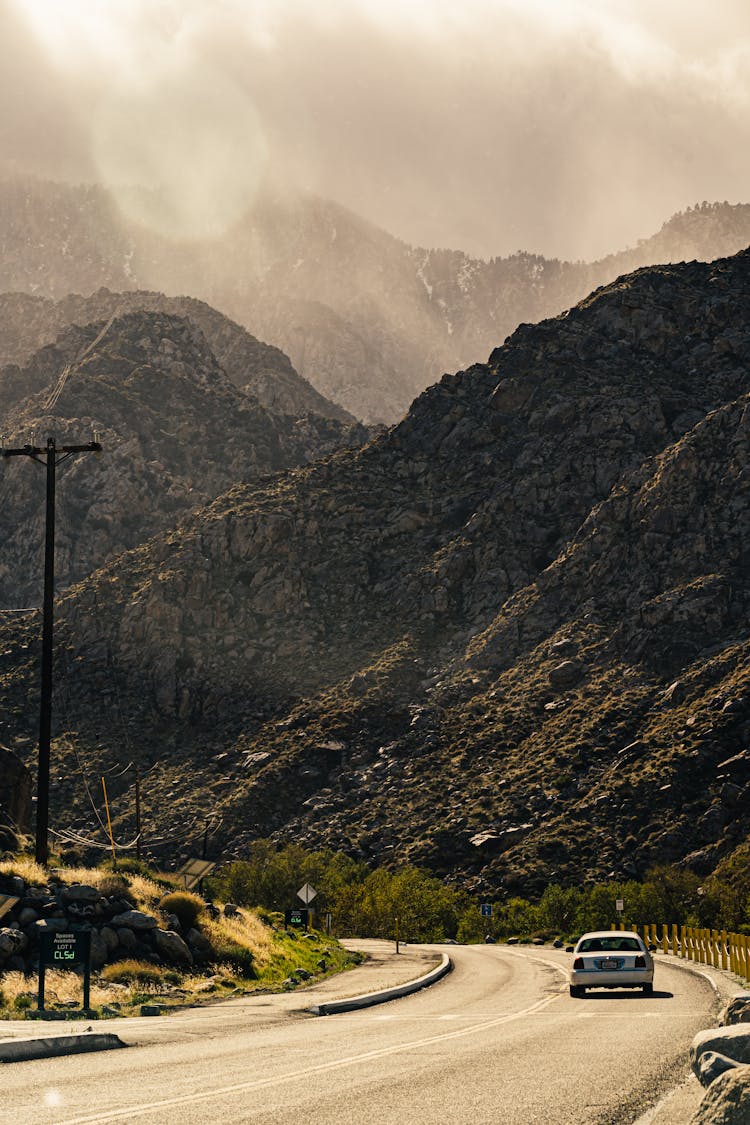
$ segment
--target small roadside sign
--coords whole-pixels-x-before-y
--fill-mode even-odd
[[[481,916],[484,917],[492,917],[492,903],[482,903],[480,906]]]
[[[317,891],[308,882],[297,892],[297,896],[301,899],[303,903],[307,906],[317,897]]]
[[[308,909],[294,908],[289,910],[285,911],[285,927],[291,927],[308,929],[309,912]]]
[[[624,909],[624,899],[617,899],[615,904],[618,915],[622,913]]]

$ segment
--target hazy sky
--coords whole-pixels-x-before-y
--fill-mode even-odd
[[[750,203],[750,0],[163,0],[0,0],[0,171],[30,171],[53,178],[102,181],[118,190],[141,186],[160,194],[144,216],[175,234],[217,230],[240,215],[263,181],[331,197],[414,244],[459,248],[486,257],[526,249],[550,255],[589,258],[623,247],[653,232],[674,212],[703,199]],[[123,207],[144,207],[122,190]]]

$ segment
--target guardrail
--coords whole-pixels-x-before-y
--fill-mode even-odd
[[[750,936],[721,930],[672,925],[635,925],[627,927],[619,922],[615,929],[628,929],[640,933],[647,945],[653,944],[662,951],[689,960],[729,971],[744,979],[750,979]]]

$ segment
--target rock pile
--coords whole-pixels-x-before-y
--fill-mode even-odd
[[[181,934],[179,921],[173,915],[167,928],[158,917],[133,908],[132,902],[115,886],[110,893],[86,884],[64,884],[51,881],[45,886],[28,885],[20,876],[0,876],[0,892],[19,899],[10,912],[5,914],[0,923],[0,973],[16,970],[25,973],[38,970],[40,936],[46,932],[91,932],[91,968],[100,969],[107,963],[129,958],[185,968],[195,963],[205,963],[211,955],[211,944],[197,928]]]

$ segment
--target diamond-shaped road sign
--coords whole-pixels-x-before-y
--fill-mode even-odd
[[[317,891],[307,882],[297,893],[297,895],[307,907],[317,895]]]

